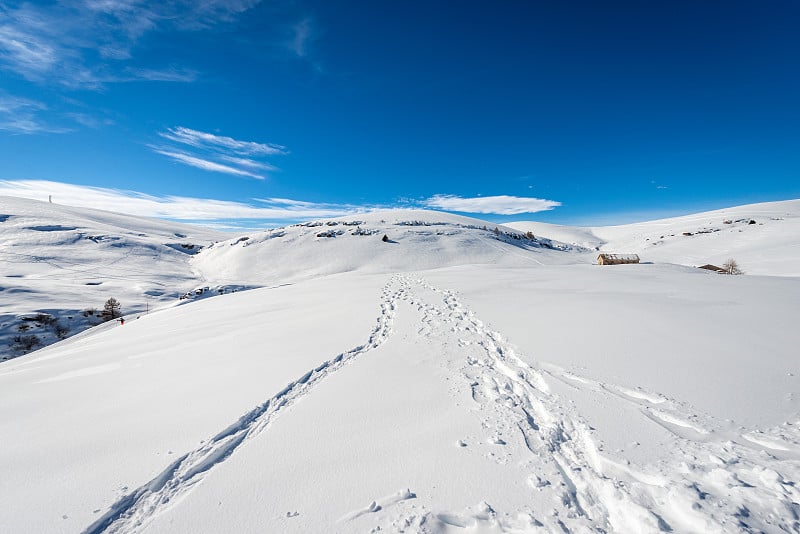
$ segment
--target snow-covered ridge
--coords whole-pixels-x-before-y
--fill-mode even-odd
[[[519,231],[531,231],[535,234],[603,252],[637,253],[646,261],[673,263],[694,266],[709,264],[722,265],[728,258],[734,258],[748,274],[783,276],[800,276],[800,264],[796,261],[800,256],[800,199],[740,206],[679,217],[618,226],[596,227],[573,227],[526,221],[505,224]]]
[[[122,303],[123,315],[135,315],[157,307],[264,285],[274,285],[321,275],[358,270],[386,272],[474,263],[502,261],[508,250],[565,250],[573,248],[475,219],[434,212],[400,210],[311,222],[236,237],[194,226],[15,198],[0,198],[0,230],[3,285],[0,291],[0,358],[10,358],[47,345],[99,323],[99,315],[107,298],[113,297]]]
[[[477,219],[438,212],[419,210],[390,210],[331,219],[317,220],[268,231],[248,233],[210,247],[191,261],[204,278],[219,283],[258,283],[268,285],[351,271],[386,273],[461,265],[520,261],[520,254],[528,257],[523,262],[534,262],[545,253],[575,251],[577,247]]]
[[[499,225],[473,218],[423,210],[391,210],[309,222],[271,230],[251,232],[235,237],[193,226],[14,198],[1,198],[0,203],[0,229],[3,284],[0,299],[0,355],[13,356],[66,337],[98,322],[96,315],[109,296],[121,301],[124,314],[139,313],[152,307],[254,287],[274,285],[343,272],[396,272],[478,264],[524,265],[586,263],[593,261],[590,251],[640,254],[643,261],[689,265],[720,264],[734,257],[747,274],[799,275],[800,200],[744,206],[682,217],[615,227],[578,228],[527,222]]]
[[[734,257],[747,274],[799,275],[800,200],[745,206],[665,220],[614,227],[579,228],[528,222],[499,225],[474,218],[422,210],[390,210],[308,222],[271,230],[251,232],[236,237],[203,228],[156,220],[15,198],[1,198],[0,203],[0,229],[3,284],[0,293],[0,357],[15,356],[83,330],[99,321],[96,315],[110,296],[120,301],[125,315],[159,306],[259,286],[269,286],[344,272],[397,272],[476,264],[521,265],[592,263],[591,251],[639,254],[643,261],[689,265],[720,264]]]
[[[122,303],[124,314],[138,313],[153,307],[174,302],[178,296],[199,285],[187,259],[205,247],[228,235],[198,227],[89,209],[72,207],[18,198],[0,197],[0,339],[0,358],[17,355],[26,348],[36,348],[74,334],[101,321],[97,316],[108,298],[113,297]]]

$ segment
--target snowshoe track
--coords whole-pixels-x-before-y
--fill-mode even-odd
[[[497,457],[498,462],[516,461],[528,474],[529,484],[537,491],[530,498],[549,501],[553,506],[549,517],[531,517],[531,524],[541,524],[549,531],[560,531],[566,528],[564,520],[572,527],[588,531],[618,530],[631,532],[645,524],[658,531],[659,517],[634,501],[611,480],[594,469],[590,460],[597,450],[584,425],[573,415],[564,411],[558,399],[553,396],[542,372],[525,363],[501,334],[490,329],[469,310],[464,307],[453,292],[436,288],[422,279],[405,278],[407,286],[414,288],[405,294],[405,298],[422,313],[422,321],[430,337],[442,332],[453,332],[467,358],[456,371],[466,379],[484,420],[489,442],[503,445],[516,441],[523,443],[528,453],[525,457]],[[512,531],[524,525],[504,525]],[[489,521],[501,521],[493,514]]]
[[[148,483],[123,497],[83,533],[137,532],[203,480],[210,470],[230,457],[239,446],[263,432],[286,409],[311,392],[315,385],[358,357],[381,346],[391,334],[398,301],[406,302],[421,315],[417,335],[431,343],[457,344],[458,349],[441,363],[464,381],[464,387],[476,405],[488,443],[497,446],[494,461],[518,465],[531,491],[531,510],[518,510],[517,519],[501,516],[485,502],[462,514],[440,511],[397,517],[390,525],[399,532],[441,532],[455,525],[481,525],[499,532],[545,531],[555,532],[800,532],[800,493],[794,481],[800,467],[795,459],[779,459],[762,449],[759,444],[780,452],[793,436],[745,435],[734,441],[684,403],[653,392],[594,381],[517,354],[515,347],[466,308],[454,292],[434,287],[421,278],[395,274],[381,292],[381,314],[367,341],[313,368],[194,451],[185,454]],[[674,434],[674,450],[666,451],[658,465],[636,466],[606,454],[592,429],[565,397],[554,394],[550,386],[552,379],[599,396],[614,396]],[[379,513],[383,507],[379,501],[346,517],[350,519]]]
[[[434,287],[421,278],[402,277],[409,290],[402,296],[421,312],[423,327],[419,334],[432,338],[453,332],[467,361],[459,370],[484,417],[489,442],[504,445],[519,435],[530,456],[525,458],[498,455],[497,462],[515,462],[529,473],[529,484],[538,491],[531,499],[551,499],[553,506],[550,517],[532,517],[523,524],[504,525],[494,514],[485,525],[515,531],[541,525],[548,531],[639,532],[800,532],[800,492],[792,478],[780,472],[797,473],[800,466],[793,458],[781,461],[757,446],[760,436],[714,433],[714,425],[685,403],[651,392],[598,382],[565,372],[550,364],[529,365],[499,333],[491,329],[460,303],[455,293]],[[592,430],[570,403],[551,392],[547,379],[554,379],[603,395],[611,395],[635,407],[644,416],[674,433],[675,451],[666,451],[659,465],[636,466],[607,456]],[[765,437],[760,444],[779,451],[786,441]]]
[[[382,290],[380,307],[381,312],[377,319],[377,323],[366,342],[338,355],[310,370],[266,401],[241,417],[234,423],[216,435],[200,447],[180,457],[152,480],[119,499],[104,515],[84,530],[84,534],[135,532],[142,530],[155,517],[183,497],[197,484],[201,482],[210,470],[230,457],[241,445],[265,431],[280,414],[311,392],[316,385],[360,356],[379,347],[389,338],[396,311],[396,303],[406,290],[397,277],[393,277]]]

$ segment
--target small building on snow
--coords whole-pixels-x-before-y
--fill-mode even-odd
[[[637,254],[613,254],[603,253],[598,256],[597,261],[597,265],[607,265],[630,264],[638,264],[640,260]]]
[[[713,271],[718,273],[725,274],[726,270],[721,267],[716,266],[711,264],[708,264],[700,266],[697,268]]]

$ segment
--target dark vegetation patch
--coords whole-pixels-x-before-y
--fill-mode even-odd
[[[77,227],[57,225],[43,225],[39,226],[28,227],[27,229],[35,231],[47,232],[62,231],[73,231],[77,229]]]

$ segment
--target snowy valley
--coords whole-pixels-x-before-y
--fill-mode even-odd
[[[800,200],[766,203],[619,227],[575,228],[526,221],[502,225],[438,212],[398,210],[366,213],[232,236],[197,227],[4,197],[0,202],[3,268],[0,353],[11,358],[0,364],[0,532],[427,532],[800,532],[800,334],[796,327],[800,298]],[[11,350],[14,336],[39,331],[43,346],[59,338],[45,319],[21,333],[18,326],[46,313],[70,328],[62,340],[23,356]],[[123,303],[124,327],[113,321],[91,328],[84,311],[114,296]],[[598,252],[636,253],[642,264],[597,266]],[[695,267],[736,259],[746,274],[730,277]]]

